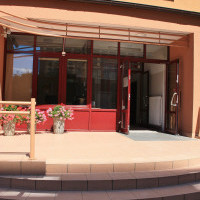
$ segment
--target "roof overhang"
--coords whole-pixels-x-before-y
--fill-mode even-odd
[[[48,15],[46,18],[33,18],[27,15],[26,17],[12,14],[4,11],[0,10],[0,25],[6,28],[10,29],[11,32],[22,32],[39,35],[48,36],[67,38],[77,38],[97,40],[117,41],[122,42],[140,43],[161,45],[172,46],[188,46],[188,33],[182,33],[173,31],[169,32],[164,30],[139,28],[131,27],[118,26],[110,24],[97,24],[99,25],[88,23],[76,23],[61,19],[48,19]]]

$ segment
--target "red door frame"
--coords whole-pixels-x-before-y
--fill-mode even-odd
[[[127,134],[129,133],[130,119],[130,99],[131,83],[130,85],[131,77],[131,72],[130,63],[130,59],[120,59],[120,90],[121,94],[120,109],[120,125],[121,123],[120,131],[123,133]],[[127,94],[127,108],[125,109],[122,108],[122,99],[124,94],[123,93],[123,75],[123,71],[124,63],[127,62],[128,66],[128,78],[128,90],[126,96]],[[123,112],[125,115],[125,120],[124,122],[123,116]],[[125,127],[122,127],[122,124],[125,124]]]
[[[170,61],[166,66],[166,98],[165,102],[166,100],[165,109],[165,131],[172,134],[178,134],[179,132],[179,128],[178,124],[179,118],[179,112],[178,114],[179,108],[179,104],[180,100],[179,93],[179,80],[180,82],[179,73],[179,59],[175,59],[177,60]],[[176,99],[177,97],[177,100],[176,105],[177,103],[176,110],[174,111],[168,111],[168,71],[169,65],[173,64],[175,63],[176,65],[176,88],[174,92],[178,93],[177,94]],[[167,127],[167,118],[169,113],[170,115],[170,113],[175,115],[176,120],[175,121],[176,125],[175,130],[169,130]]]

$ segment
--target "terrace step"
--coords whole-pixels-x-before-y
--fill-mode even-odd
[[[77,191],[39,191],[8,189],[0,189],[0,200],[9,200],[13,199],[30,200],[42,199],[49,200],[109,200],[113,199],[122,200],[175,200],[200,200],[200,182],[197,183],[187,184],[176,186],[171,186],[158,188],[144,189],[125,190],[107,191],[83,191],[85,192]]]
[[[0,176],[0,188],[25,189],[29,190],[44,191],[96,191],[117,190],[157,188],[160,187],[180,185],[188,183],[194,183],[200,181],[200,167],[195,168],[188,168],[176,170],[159,171],[145,172],[132,172],[114,173],[116,172],[108,173],[97,173],[79,174],[75,173],[59,175],[33,176]]]

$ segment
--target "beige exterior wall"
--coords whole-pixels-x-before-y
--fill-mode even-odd
[[[122,0],[120,1],[126,2],[142,4],[154,6],[156,6],[168,8],[184,10],[189,11],[196,12],[200,12],[200,1],[198,0]]]

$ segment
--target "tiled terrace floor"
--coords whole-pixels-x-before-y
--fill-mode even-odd
[[[57,135],[49,133],[36,134],[36,158],[44,160],[48,163],[70,163],[74,164],[76,163],[81,164],[86,163],[90,164],[95,163],[120,163],[143,162],[159,161],[180,160],[195,158],[200,158],[200,140],[184,139],[177,139],[177,136],[170,136],[168,140],[166,135],[163,135],[164,139],[159,141],[154,139],[153,141],[145,139],[147,141],[142,141],[146,135],[139,137],[137,133],[134,137],[134,132],[128,137],[119,133],[109,132],[70,132],[61,135]],[[0,160],[24,160],[28,159],[27,154],[29,152],[30,136],[23,134],[25,135],[11,136],[0,136]],[[176,140],[170,139],[170,138],[176,137]],[[160,134],[158,138],[163,138]]]

